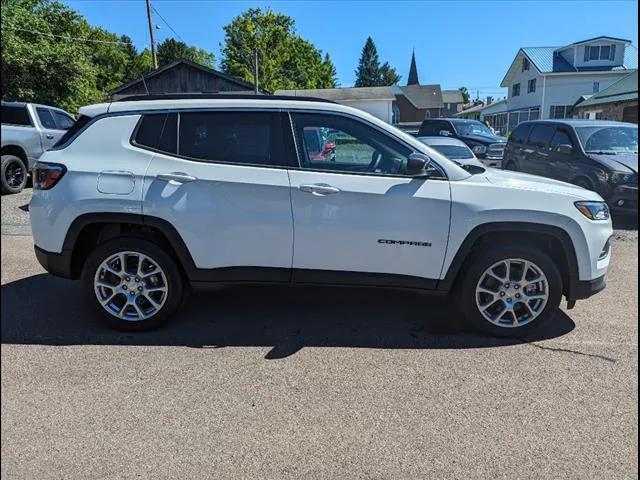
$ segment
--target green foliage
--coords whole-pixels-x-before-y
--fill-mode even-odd
[[[221,67],[224,72],[238,77],[250,82],[254,82],[255,54],[257,50],[259,86],[269,91],[298,88],[328,88],[336,86],[335,69],[328,55],[322,58],[322,52],[306,40],[296,34],[294,20],[286,15],[276,13],[269,9],[265,11],[259,8],[250,8],[232,20],[232,22],[224,27],[225,35],[224,45],[221,45],[222,56]]]
[[[396,70],[390,66],[386,61],[381,67],[380,64],[377,49],[371,37],[368,37],[362,51],[357,70],[355,71],[356,77],[355,87],[364,87],[387,86],[396,84],[400,81],[401,76],[397,74]]]
[[[178,60],[188,60],[211,68],[215,68],[215,58],[214,54],[193,46],[189,46],[185,43],[171,38],[167,38],[157,46],[157,56],[159,66],[168,64]]]
[[[461,92],[463,99],[463,103],[469,103],[470,97],[470,95],[468,89],[465,87],[460,87],[459,90]]]

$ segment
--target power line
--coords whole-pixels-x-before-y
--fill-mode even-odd
[[[98,40],[80,37],[73,37],[69,36],[52,34],[50,33],[33,30],[10,26],[7,27],[7,29],[12,30],[22,31],[39,35],[60,38],[67,40],[74,41],[80,41],[94,43],[112,44],[125,45],[134,45],[130,42],[118,41],[114,41]]]
[[[183,42],[186,43],[182,37],[178,34],[164,18],[154,6],[152,5],[151,7],[153,11],[157,14],[169,29]]]

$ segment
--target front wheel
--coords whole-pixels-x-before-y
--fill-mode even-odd
[[[493,335],[509,337],[520,337],[545,326],[558,311],[563,291],[562,278],[553,260],[545,253],[534,247],[506,247],[494,249],[477,257],[466,270],[458,293],[461,297],[462,310],[467,320],[473,328]]]
[[[147,240],[135,237],[126,237],[108,241],[100,245],[88,256],[82,272],[82,282],[89,302],[109,325],[116,329],[128,331],[142,331],[155,328],[165,322],[180,305],[183,294],[183,280],[176,264],[171,257],[157,245]]]

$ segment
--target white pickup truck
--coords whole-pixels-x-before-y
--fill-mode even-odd
[[[2,194],[20,192],[26,184],[28,172],[30,172],[35,162],[44,152],[50,148],[74,125],[75,121],[71,115],[63,110],[50,106],[19,102],[3,102],[1,106],[1,166],[0,185]]]

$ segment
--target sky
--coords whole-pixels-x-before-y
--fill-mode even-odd
[[[638,1],[446,1],[283,1],[261,2],[204,0],[152,0],[152,4],[162,17],[154,15],[154,23],[161,27],[155,30],[157,43],[168,37],[181,38],[187,43],[213,52],[220,60],[220,45],[224,39],[223,26],[249,7],[269,8],[292,17],[295,21],[297,32],[324,52],[328,52],[336,66],[340,87],[353,86],[359,56],[367,37],[371,36],[376,44],[381,62],[388,61],[402,77],[400,84],[406,84],[413,48],[416,56],[420,84],[440,84],[443,89],[456,89],[465,85],[474,96],[501,98],[507,94],[499,85],[520,46],[559,46],[602,35],[630,39],[637,47],[638,35]],[[84,16],[90,24],[102,27],[117,34],[128,34],[139,49],[147,47],[149,42],[145,0],[62,0],[69,6]]]

